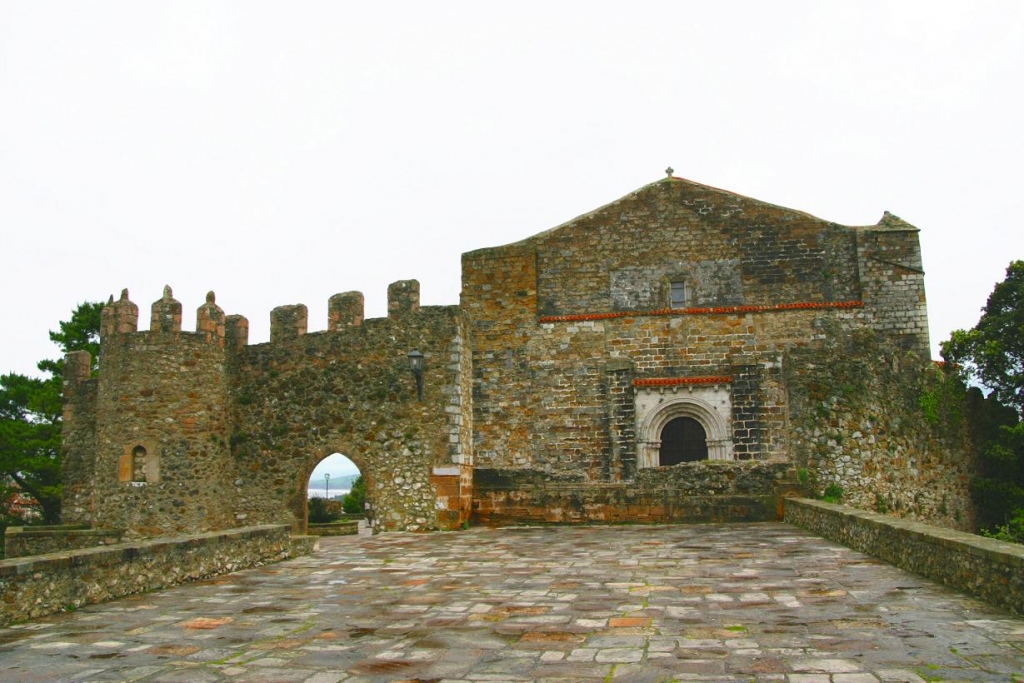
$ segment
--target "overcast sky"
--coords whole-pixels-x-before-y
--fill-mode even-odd
[[[388,282],[418,278],[424,305],[458,303],[461,252],[517,241],[616,199],[661,176],[670,164],[677,175],[848,225],[875,224],[887,209],[921,229],[933,348],[955,328],[970,327],[1011,259],[1024,258],[1024,3],[948,2],[487,2],[268,3],[0,2],[0,311],[3,315],[0,372],[33,373],[37,360],[58,354],[46,336],[80,301],[104,299],[128,287],[145,330],[151,305],[168,283],[185,308],[185,330],[194,329],[195,311],[211,288],[225,311],[249,317],[252,343],[269,339],[269,310],[282,304],[306,303],[312,331],[325,329],[327,297],[350,289],[365,292],[368,317],[384,315]]]

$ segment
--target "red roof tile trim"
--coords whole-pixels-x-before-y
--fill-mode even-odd
[[[634,387],[653,387],[697,384],[724,384],[732,382],[732,378],[727,376],[704,376],[702,377],[651,378],[635,379],[631,382]]]
[[[674,309],[661,309],[645,311],[621,311],[602,313],[579,314],[555,316],[546,316],[538,318],[538,323],[587,321],[634,317],[662,316],[740,314],[797,310],[847,309],[864,307],[863,301],[853,301],[829,302],[806,302],[770,305],[748,305],[717,307]]]

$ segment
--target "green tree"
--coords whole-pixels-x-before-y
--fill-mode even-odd
[[[989,534],[1024,542],[1024,426],[1020,419],[1024,416],[1024,261],[1010,262],[1005,279],[996,285],[985,306],[981,317],[974,329],[953,331],[949,341],[942,343],[942,355],[948,366],[962,373],[967,381],[979,384],[990,391],[989,402],[997,404],[985,406],[974,426],[975,432],[983,434],[982,455],[979,474],[971,481],[971,489],[979,508],[981,525]]]
[[[346,494],[342,503],[344,513],[355,514],[364,513],[365,491],[365,483],[361,473],[354,481],[348,494]]]
[[[58,524],[60,517],[61,482],[60,448],[61,444],[62,386],[63,359],[39,361],[38,368],[49,377],[37,378],[14,373],[0,376],[0,499],[15,486],[39,502],[45,524]],[[101,303],[82,303],[74,310],[70,320],[60,323],[60,331],[48,333],[51,340],[58,345],[63,353],[82,350],[91,351],[95,371],[98,353]]]
[[[1015,407],[1020,416],[1024,417],[1024,260],[1010,262],[1005,280],[997,284],[983,309],[983,314],[975,327],[970,330],[958,330],[953,332],[950,340],[941,345],[944,360],[961,368],[968,376],[990,390],[1002,404]]]

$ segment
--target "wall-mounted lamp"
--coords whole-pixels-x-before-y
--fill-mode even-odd
[[[424,355],[415,349],[407,353],[410,369],[416,380],[417,392],[417,400],[422,402],[423,369],[424,371]]]

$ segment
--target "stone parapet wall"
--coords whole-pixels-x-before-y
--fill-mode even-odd
[[[283,560],[304,548],[314,549],[314,541],[294,545],[286,525],[266,525],[164,539],[156,539],[112,546],[82,549],[0,561],[0,626],[70,609]]]
[[[123,530],[105,529],[91,529],[83,525],[65,525],[60,526],[26,527],[8,527],[4,535],[4,557],[8,559],[90,547],[112,545],[122,542]]]
[[[458,527],[468,518],[472,466],[471,357],[464,317],[457,307],[420,307],[418,282],[409,279],[389,286],[389,318],[364,320],[361,293],[347,292],[331,297],[327,332],[308,332],[308,310],[301,304],[276,307],[271,314],[271,342],[248,346],[246,319],[222,314],[211,293],[197,313],[197,333],[181,331],[181,306],[166,287],[163,298],[153,304],[150,332],[137,331],[138,308],[125,293],[104,308],[99,378],[89,379],[89,355],[69,354],[69,381],[65,383],[64,502],[67,521],[99,528],[125,529],[128,538],[150,538],[263,524],[288,524],[298,533],[307,525],[307,484],[314,465],[333,453],[343,453],[355,462],[366,479],[368,512],[375,530],[427,530]],[[408,358],[415,349],[424,359],[421,394]],[[453,484],[455,490],[439,508],[435,483]],[[453,481],[434,482],[433,474],[455,468]]]
[[[344,520],[330,523],[321,523],[315,524],[311,522],[308,526],[308,534],[312,536],[325,537],[352,535],[358,535],[360,520]]]
[[[473,519],[475,523],[493,526],[515,524],[711,522],[732,521],[767,521],[781,518],[780,496],[795,490],[794,473],[785,463],[749,463],[704,461],[641,471],[635,481],[624,483],[592,483],[579,478],[553,478],[527,470],[475,470]]]
[[[1024,546],[990,539],[962,532],[818,501],[802,499],[786,499],[784,505],[784,520],[826,538],[979,598],[989,603],[1024,615]]]

